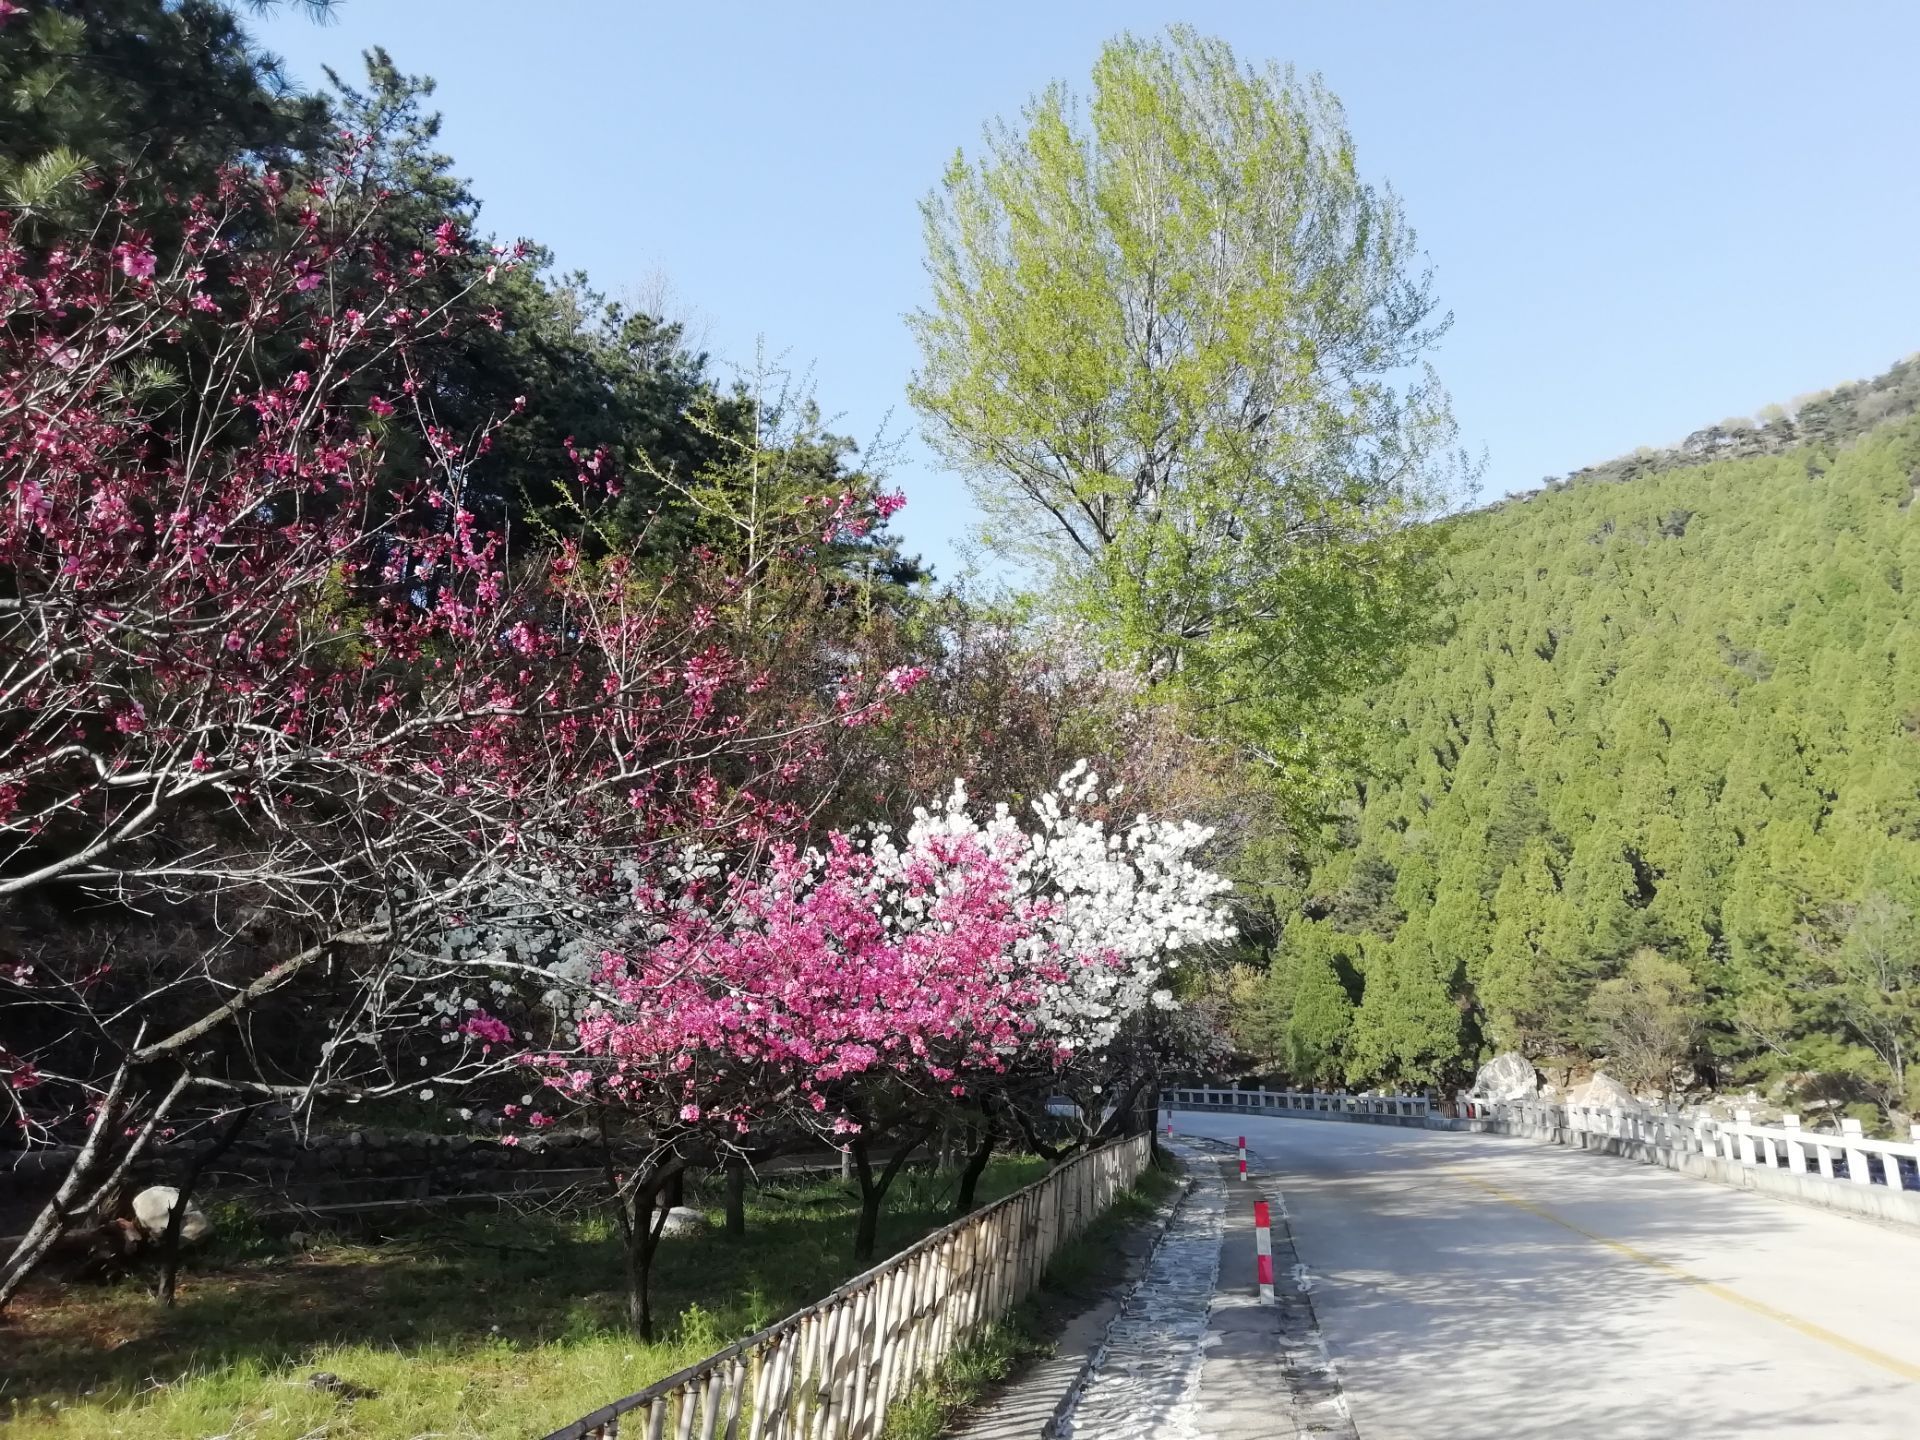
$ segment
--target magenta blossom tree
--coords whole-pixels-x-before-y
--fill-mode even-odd
[[[1159,978],[1184,952],[1231,934],[1218,903],[1226,882],[1192,862],[1206,832],[1142,819],[1116,834],[1080,813],[1095,787],[1078,769],[1020,826],[1004,808],[980,821],[958,787],[939,811],[922,811],[906,833],[832,834],[811,851],[781,846],[763,869],[721,870],[690,855],[670,885],[638,893],[645,943],[599,957],[596,993],[578,1019],[572,1047],[526,1058],[548,1083],[556,1105],[611,1111],[649,1137],[649,1163],[630,1168],[620,1186],[636,1257],[635,1323],[646,1325],[652,1187],[691,1152],[749,1144],[751,1136],[809,1131],[850,1147],[859,1163],[864,1204],[855,1250],[870,1256],[887,1184],[938,1117],[982,1089],[1057,1073],[1077,1057],[1110,1048],[1134,1014],[1173,1003]],[[876,1179],[867,1146],[881,1132],[895,1139],[894,1163]]]
[[[619,553],[589,560],[564,544],[527,551],[477,523],[462,488],[467,466],[511,415],[464,436],[436,424],[421,342],[485,308],[417,298],[462,242],[445,227],[427,251],[396,253],[348,180],[234,175],[217,195],[188,202],[178,252],[160,256],[128,213],[97,244],[40,254],[17,243],[0,216],[0,917],[0,1104],[24,1145],[71,1139],[78,1151],[56,1194],[0,1273],[1,1305],[65,1229],[101,1209],[145,1148],[199,1106],[431,1091],[499,1069],[518,1048],[451,1022],[438,998],[448,987],[518,983],[539,966],[525,954],[449,946],[447,936],[480,915],[585,928],[689,843],[746,853],[793,829],[826,736],[883,700],[888,686],[857,686],[836,709],[824,681],[772,673],[783,652],[741,634],[739,600],[845,527],[871,523],[874,496],[824,496],[805,529],[753,560],[703,554],[674,576],[645,575]],[[573,482],[585,496],[610,483],[603,457],[579,455]],[[77,893],[102,920],[85,927],[66,918]],[[151,942],[154,915],[180,943]]]

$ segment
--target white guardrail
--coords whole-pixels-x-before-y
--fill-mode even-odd
[[[1254,1090],[1204,1087],[1182,1087],[1162,1091],[1162,1103],[1171,1108],[1273,1115],[1317,1115],[1329,1118],[1396,1118],[1423,1120],[1432,1112],[1430,1098],[1423,1095],[1352,1095],[1331,1093]]]
[[[1562,1131],[1575,1146],[1587,1135],[1686,1154],[1697,1154],[1748,1167],[1763,1167],[1859,1185],[1884,1186],[1895,1190],[1920,1191],[1920,1124],[1915,1124],[1907,1141],[1866,1138],[1859,1119],[1842,1119],[1839,1133],[1805,1130],[1798,1115],[1784,1116],[1778,1125],[1754,1124],[1749,1110],[1737,1110],[1730,1122],[1699,1113],[1476,1099],[1463,1095],[1455,1103],[1456,1116],[1536,1135]]]
[[[1700,1156],[1735,1166],[1787,1172],[1795,1176],[1920,1193],[1920,1123],[1915,1123],[1908,1141],[1867,1138],[1858,1119],[1841,1119],[1838,1133],[1805,1129],[1799,1116],[1787,1115],[1777,1124],[1755,1124],[1749,1110],[1737,1110],[1729,1121],[1700,1112],[1488,1100],[1460,1094],[1452,1106],[1436,1107],[1430,1097],[1236,1089],[1229,1087],[1178,1087],[1162,1091],[1162,1104],[1173,1109],[1272,1116],[1414,1123],[1449,1129],[1463,1122],[1582,1148],[1600,1148],[1652,1158],[1655,1151],[1673,1157]]]

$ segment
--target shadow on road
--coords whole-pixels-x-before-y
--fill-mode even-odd
[[[1920,1237],[1750,1195],[1623,1161],[1491,1137],[1351,1124],[1181,1114],[1181,1132],[1226,1137],[1243,1132],[1286,1203],[1322,1325],[1365,1440],[1516,1440],[1520,1437],[1707,1437],[1814,1433],[1891,1439],[1920,1433],[1920,1332],[1908,1294],[1920,1266]]]

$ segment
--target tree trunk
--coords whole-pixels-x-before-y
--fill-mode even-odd
[[[656,1203],[663,1188],[683,1175],[686,1162],[677,1156],[649,1165],[644,1175],[621,1176],[605,1111],[597,1116],[604,1177],[622,1242],[623,1264],[629,1322],[637,1338],[649,1342],[654,1338],[650,1288],[651,1266],[666,1219],[666,1210]]]
[[[886,1193],[909,1157],[932,1133],[932,1121],[902,1137],[898,1150],[877,1178],[871,1164],[867,1141],[864,1135],[854,1140],[850,1147],[861,1192],[861,1211],[855,1237],[854,1254],[857,1261],[872,1261],[876,1249],[878,1225]]]
[[[1017,1105],[1009,1109],[1029,1149],[1054,1165],[1078,1148],[1076,1144],[1057,1146],[1050,1144],[1039,1135],[1030,1116]]]
[[[0,1314],[78,1216],[95,1211],[112,1195],[192,1078],[184,1070],[128,1144],[110,1172],[90,1194],[82,1194],[102,1160],[110,1136],[126,1112],[122,1101],[133,1063],[122,1063],[96,1112],[93,1124],[54,1196],[48,1201],[10,1255],[0,1275]]]
[[[684,1173],[683,1163],[676,1158],[657,1168],[643,1181],[631,1181],[617,1195],[616,1212],[622,1236],[629,1322],[637,1338],[649,1342],[655,1339],[650,1289],[651,1267],[667,1215],[667,1207],[658,1203],[662,1188]]]
[[[746,1178],[746,1163],[737,1156],[727,1160],[725,1172],[726,1178],[725,1207],[725,1230],[728,1235],[735,1238],[745,1237],[746,1223],[744,1203]]]
[[[983,1119],[979,1142],[970,1155],[961,1176],[954,1212],[955,1218],[965,1216],[975,1208],[975,1197],[978,1183],[988,1164],[996,1143],[996,1131],[990,1115]]]
[[[257,1106],[245,1105],[240,1108],[229,1125],[211,1148],[197,1155],[181,1178],[160,1245],[161,1270],[156,1295],[159,1304],[170,1308],[175,1300],[179,1262],[180,1232],[196,1187],[206,1171],[227,1153],[250,1121]]]
[[[642,1227],[649,1226],[652,1219],[652,1194],[650,1190],[645,1195],[629,1194],[617,1200],[617,1211],[623,1244],[623,1267],[630,1329],[642,1340],[651,1340],[650,1300],[647,1269],[642,1259],[643,1243],[640,1237]]]
[[[1137,1125],[1135,1110],[1140,1095],[1148,1083],[1147,1077],[1143,1076],[1134,1080],[1127,1089],[1113,1111],[1098,1128],[1093,1138],[1093,1144],[1098,1144],[1109,1139],[1134,1133]]]

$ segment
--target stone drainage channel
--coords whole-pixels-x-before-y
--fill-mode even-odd
[[[1301,1435],[1358,1440],[1313,1314],[1311,1277],[1294,1250],[1282,1195],[1267,1176],[1240,1184],[1229,1147],[1184,1138],[1168,1142],[1192,1176],[1192,1191],[1178,1208],[1141,1281],[1128,1293],[1073,1402],[1054,1423],[1053,1434],[1083,1440],[1278,1440]],[[1253,1203],[1263,1197],[1272,1204],[1276,1304],[1259,1306],[1254,1285]]]

